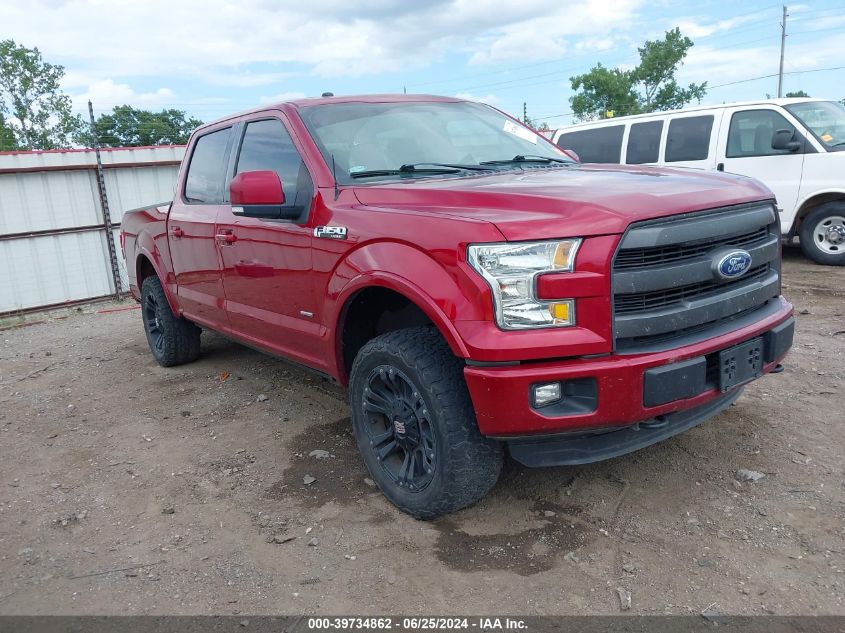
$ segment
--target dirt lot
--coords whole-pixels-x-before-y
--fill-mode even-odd
[[[510,463],[495,491],[478,505],[438,521],[421,523],[395,511],[369,483],[354,448],[343,391],[305,371],[206,333],[201,361],[172,370],[157,366],[148,352],[137,310],[102,313],[103,304],[0,334],[0,614],[129,614],[412,613],[615,614],[621,610],[617,587],[632,592],[632,614],[698,613],[707,607],[729,614],[845,614],[845,438],[842,406],[845,342],[845,271],[813,266],[787,248],[784,290],[798,311],[798,336],[784,373],[757,381],[729,411],[688,433],[624,458],[584,467],[531,470]],[[766,473],[758,482],[736,481],[738,468]],[[324,458],[308,455],[317,448],[331,454]]]

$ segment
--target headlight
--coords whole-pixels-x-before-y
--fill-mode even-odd
[[[526,329],[550,327],[570,326],[575,324],[574,300],[540,301],[535,296],[535,277],[542,273],[572,271],[581,239],[568,239],[555,241],[469,245],[467,253],[468,263],[485,278],[492,290],[497,324],[504,329]]]

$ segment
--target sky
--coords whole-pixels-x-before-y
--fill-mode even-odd
[[[569,77],[586,72],[598,62],[610,67],[630,68],[638,62],[637,46],[677,26],[695,42],[676,78],[683,83],[708,81],[709,89],[703,105],[776,96],[782,5],[764,1],[608,0],[356,0],[237,0],[0,0],[0,36],[40,50],[46,60],[66,67],[63,89],[73,98],[76,110],[83,113],[90,98],[98,114],[123,104],[150,109],[179,108],[206,122],[257,105],[330,91],[336,94],[409,92],[457,96],[486,102],[519,117],[525,105],[529,117],[555,128],[571,123]],[[845,7],[840,0],[812,0],[788,6],[784,91],[804,90],[814,97],[845,99]]]

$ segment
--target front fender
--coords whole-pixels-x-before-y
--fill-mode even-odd
[[[464,358],[469,357],[469,353],[453,323],[459,314],[466,314],[471,308],[469,301],[459,285],[457,263],[451,272],[428,254],[411,245],[392,242],[380,242],[363,246],[353,251],[337,265],[327,285],[327,324],[334,324],[333,338],[335,350],[339,350],[345,309],[356,293],[368,287],[383,287],[394,291],[404,296],[422,310],[439,330],[455,355]],[[419,285],[416,280],[425,280],[425,288]],[[339,375],[343,374],[341,366]]]

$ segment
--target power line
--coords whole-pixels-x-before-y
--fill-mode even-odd
[[[764,75],[725,83],[712,86],[708,86],[708,89],[713,89],[761,80],[776,77],[779,73]],[[812,73],[841,70],[845,70],[845,66],[835,66],[837,67],[818,68],[814,69],[789,71],[783,73],[785,75],[790,75]],[[546,116],[541,116],[533,117],[537,120],[543,121],[575,115],[575,112],[564,113]],[[614,104],[610,104],[610,109],[614,108]]]
[[[414,88],[458,82],[476,78],[500,74],[530,68],[544,66],[560,62],[563,58],[553,60],[531,63],[500,70],[443,79],[420,83],[412,84]],[[696,41],[707,41],[740,33],[756,28],[754,25],[770,20],[768,18],[761,18],[753,21],[750,26],[747,22],[743,28],[733,29],[729,32],[704,36]],[[780,5],[776,3],[751,11],[726,17],[722,20],[730,20],[757,14]],[[629,45],[620,45],[601,52],[610,52],[629,48]],[[458,91],[477,89],[475,88],[463,88]]]

